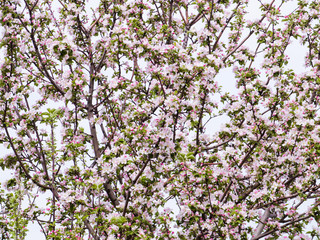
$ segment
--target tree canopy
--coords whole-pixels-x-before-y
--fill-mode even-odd
[[[0,164],[4,181],[0,189],[0,239],[25,239],[31,222],[38,223],[45,239],[125,239],[129,240],[148,239],[277,239],[284,236],[293,239],[319,239],[320,203],[320,125],[319,111],[320,75],[320,2],[301,0],[97,0],[1,0],[0,5],[0,20],[3,33],[0,45],[2,53],[0,71],[0,139],[1,147]],[[306,50],[303,73],[291,67],[297,60],[288,56],[288,49],[293,43]],[[233,79],[218,81],[218,76],[226,68],[234,73]],[[222,90],[227,82],[235,87],[236,92]],[[251,13],[249,5],[253,2],[258,6],[256,15]],[[222,117],[226,123],[219,129]]]

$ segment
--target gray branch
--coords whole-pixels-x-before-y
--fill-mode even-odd
[[[255,240],[259,239],[265,225],[270,215],[270,207],[268,207],[265,211],[263,215],[260,220],[260,221],[257,227],[251,240]]]

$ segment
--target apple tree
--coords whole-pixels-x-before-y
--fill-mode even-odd
[[[1,239],[25,239],[33,223],[39,226],[45,239],[160,239],[258,239],[262,238],[319,239],[320,203],[320,123],[319,112],[320,90],[320,2],[315,0],[96,0],[1,0],[0,5],[1,40],[0,91],[0,138],[1,148],[0,229]],[[290,56],[292,46],[305,55],[303,71],[298,72],[295,66],[297,59]],[[230,80],[220,74],[228,70],[233,76]]]

